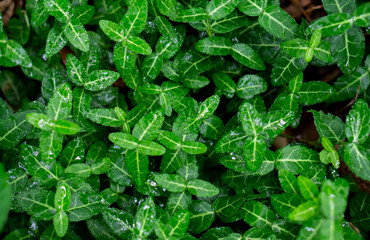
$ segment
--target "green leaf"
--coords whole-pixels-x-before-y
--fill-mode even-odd
[[[159,74],[163,65],[163,58],[160,54],[156,53],[152,53],[145,58],[142,64],[142,72],[144,73],[143,76],[146,81],[153,81]]]
[[[96,239],[103,239],[116,240],[117,238],[117,236],[111,230],[107,224],[103,221],[103,219],[97,217],[95,218],[89,219],[86,221],[88,229],[93,237]]]
[[[186,187],[186,183],[184,179],[178,175],[174,174],[161,174],[155,176],[155,181],[161,186],[165,189],[171,192],[175,193],[179,193],[184,192],[187,186]]]
[[[338,36],[333,37],[331,41],[331,47],[332,45],[331,51],[334,58],[341,70],[346,73],[349,73],[355,70],[360,64],[364,54],[365,45],[365,41],[364,37],[360,28],[355,27],[350,29],[342,34]]]
[[[77,176],[85,179],[92,175],[91,167],[87,164],[83,163],[77,163],[69,166],[65,169],[65,173],[68,174],[72,174],[75,176]]]
[[[137,150],[131,150],[126,153],[126,157],[125,159],[128,171],[132,177],[135,183],[139,186],[143,185],[146,180],[149,169],[149,160],[147,156],[142,154]]]
[[[370,24],[370,18],[369,11],[370,7],[369,3],[364,3],[358,7],[354,13],[355,17],[355,24],[360,27],[368,27]]]
[[[259,112],[255,109],[253,105],[246,101],[239,107],[239,119],[242,125],[246,135],[249,135],[256,136],[262,132],[262,120]]]
[[[345,136],[345,125],[340,118],[329,113],[325,114],[321,111],[316,111],[312,110],[309,112],[312,112],[314,117],[314,122],[317,130],[320,135],[321,138],[325,137],[334,143],[338,143],[343,140],[344,140]]]
[[[339,220],[328,219],[324,219],[323,221],[322,219],[322,225],[320,229],[320,238],[333,240],[336,239],[342,239],[343,237],[342,231],[341,224]]]
[[[30,231],[26,228],[20,228],[15,230],[14,230],[7,235],[4,239],[5,240],[15,240],[22,239],[31,240],[33,237]],[[52,230],[53,230],[52,225],[50,225]]]
[[[301,89],[303,82],[303,72],[300,72],[300,73],[289,81],[289,91],[294,94],[295,94]]]
[[[16,198],[19,204],[27,213],[27,214],[32,215],[35,219],[44,220],[51,220],[56,212],[56,210],[53,203],[54,199],[54,193],[50,191],[41,189],[34,188],[36,189],[31,189],[23,191],[17,194]]]
[[[175,17],[171,17],[170,19],[174,21],[181,22],[193,22],[205,20],[209,18],[209,16],[205,9],[200,7],[193,7],[195,8],[191,8],[182,10],[181,9]]]
[[[52,130],[51,132],[42,132],[40,138],[40,145],[41,155],[44,162],[50,163],[54,161],[62,150],[63,146],[63,136],[62,134],[58,134],[56,131]]]
[[[73,118],[75,122],[79,124],[80,127],[86,130],[89,130],[94,129],[94,124],[84,117],[87,112],[89,111],[91,99],[92,99],[92,93],[83,88],[79,87],[75,87],[73,90]]]
[[[167,149],[165,154],[163,155],[160,168],[161,170],[161,172],[170,173],[174,172],[175,171],[181,166],[182,166],[184,162],[186,157],[186,153],[179,149],[175,150],[171,150]]]
[[[298,181],[294,174],[289,171],[285,169],[281,169],[278,173],[279,173],[279,181],[282,188],[285,192],[290,193],[299,194],[299,190]]]
[[[330,14],[333,13],[342,13],[342,12],[350,14],[355,10],[356,6],[356,5],[355,1],[351,0],[342,0],[336,1],[324,0],[323,3],[324,8],[326,12]]]
[[[338,13],[334,14],[331,14],[327,16],[322,17],[316,20],[310,24],[306,31],[308,34],[312,34],[315,30],[321,30],[322,36],[323,37],[335,36],[343,33],[352,27],[353,21],[349,16],[348,14],[344,13]]]
[[[110,166],[110,159],[107,157],[99,159],[98,158],[97,162],[96,162],[91,165],[91,169],[93,174],[98,175],[105,173],[109,170]]]
[[[25,111],[16,113],[1,121],[0,122],[0,147],[4,149],[11,149],[15,147],[27,134],[28,132],[32,130],[32,125],[28,123],[27,119],[26,118],[27,114],[31,113],[32,111],[27,110],[29,111]]]
[[[236,86],[236,93],[238,97],[245,99],[249,99],[256,95],[266,91],[267,89],[267,83],[260,77],[261,76],[248,74],[249,75],[245,75],[241,78],[239,80]]]
[[[260,57],[252,48],[245,44],[241,43],[237,43],[232,46],[232,50],[231,54],[234,59],[240,63],[250,68],[257,70],[265,70],[265,66],[263,61]]]
[[[57,87],[47,106],[47,114],[51,119],[56,120],[61,120],[66,119],[69,115],[71,111],[72,107],[72,93],[70,85],[66,83],[63,83]]]
[[[140,141],[145,140],[150,140],[148,141],[154,140],[157,136],[162,125],[164,120],[164,116],[163,111],[159,109],[155,111],[148,114],[139,120],[139,122],[135,125],[131,134],[135,137]]]
[[[324,215],[326,217],[332,220],[336,219],[340,219],[342,218],[347,205],[347,199],[349,191],[349,186],[347,181],[340,178],[335,181],[327,180],[323,182],[320,195],[320,199],[321,203],[320,205],[321,211]]]
[[[167,60],[176,55],[183,43],[185,37],[186,29],[184,25],[178,25],[174,27],[174,30],[176,34],[176,36],[169,37],[164,35],[159,38],[155,47],[155,51],[159,54],[162,55],[163,59]],[[164,31],[162,28],[162,32]]]
[[[132,72],[135,66],[136,58],[137,58],[135,53],[128,49],[128,47],[121,43],[116,43],[113,50],[113,59],[118,72],[120,73],[121,77],[126,76]],[[126,81],[124,82],[129,85],[128,86],[132,88],[130,84]]]
[[[324,82],[318,81],[309,81],[311,82],[303,83],[303,84],[301,88],[297,93],[299,97],[298,100],[301,103],[307,105],[311,105],[323,102],[324,101],[334,94],[335,89],[328,84]]]
[[[25,67],[30,67],[32,63],[32,62],[28,54],[24,48],[17,42],[13,40],[8,40],[7,44],[6,45],[4,57],[8,58],[7,59],[7,60],[16,65],[19,65]]]
[[[88,80],[84,82],[84,87],[88,90],[93,91],[97,91],[102,90],[106,88],[112,84],[119,78],[119,73],[108,70],[96,70],[92,72],[88,75]]]
[[[313,216],[317,214],[318,208],[319,207],[317,202],[315,201],[309,201],[297,206],[291,213],[290,211],[289,218],[290,220],[297,221],[301,222],[306,221],[313,217]]]
[[[240,127],[231,131],[223,136],[217,143],[215,147],[215,151],[218,153],[222,153],[233,152],[237,149],[241,149],[244,145],[245,141],[248,137],[244,131],[241,127]]]
[[[207,11],[211,19],[216,20],[220,19],[225,17],[233,11],[238,4],[240,2],[237,0],[211,0],[211,2],[209,2],[206,8]]]
[[[214,115],[213,115],[208,118],[203,120],[202,124],[199,129],[201,134],[207,138],[214,140],[217,140],[221,138],[223,133],[224,127],[223,121],[221,119]]]
[[[209,70],[215,66],[217,62],[216,58],[213,56],[203,54],[193,50],[189,50],[191,51],[186,52],[184,56],[182,57],[182,61],[179,66],[179,75],[184,78],[188,78]]]
[[[86,79],[86,70],[82,63],[73,55],[72,54],[68,54],[66,60],[66,67],[69,79],[75,84],[78,86],[82,86],[84,82],[84,79]]]
[[[185,233],[188,227],[190,218],[190,214],[188,211],[184,210],[177,213],[170,218],[167,224],[167,231],[169,236],[180,236]]]
[[[282,52],[281,52],[277,58],[278,59],[274,62],[271,74],[271,82],[273,86],[279,86],[283,85],[299,74],[303,69],[305,69],[308,63],[303,59],[301,58],[293,58],[286,54]]]
[[[72,12],[72,6],[69,2],[68,0],[44,0],[43,3],[49,14],[53,16],[59,21],[63,23],[67,23],[69,19],[73,16],[71,14]]]
[[[270,236],[272,240],[272,235],[274,235],[274,232],[266,230],[267,229],[263,229],[255,227],[254,227],[245,232],[243,236],[246,239],[269,239]]]
[[[365,147],[357,144],[352,143],[347,145],[346,145],[344,149],[344,160],[354,174],[360,177],[365,180],[369,181],[370,178],[368,173],[370,169],[370,163],[369,159],[370,155],[370,151]]]
[[[86,220],[90,218],[95,215],[99,214],[103,209],[107,207],[108,203],[104,200],[102,196],[96,194],[84,193],[80,193],[76,194],[72,194],[72,197],[71,204],[67,212],[68,213],[68,217],[70,222],[77,222]]]
[[[309,44],[310,43],[306,40],[298,38],[295,39],[283,42],[280,46],[283,51],[293,57],[301,58],[305,58],[306,52],[310,49]]]
[[[138,0],[131,4],[128,10],[124,16],[120,24],[125,30],[126,37],[127,36],[132,35],[136,35],[140,33],[144,30],[147,20],[148,8],[148,4],[146,0]]]
[[[76,134],[80,131],[80,127],[76,124],[67,120],[58,120],[53,122],[53,129],[54,129],[56,133],[66,135],[72,135]]]
[[[300,175],[299,177],[298,175],[298,183],[300,191],[305,200],[314,200],[318,197],[319,193],[319,191],[316,185],[306,177]]]
[[[370,132],[370,125],[368,124],[370,121],[370,110],[367,103],[366,102],[362,100],[358,100],[348,114],[346,118],[346,123],[345,132],[347,137],[350,142],[357,143],[363,143],[367,138]]]
[[[220,102],[220,98],[218,95],[214,95],[208,98],[200,104],[199,109],[197,114],[198,116],[198,118],[203,119],[210,117],[216,110]]]
[[[62,185],[57,186],[54,201],[54,205],[57,211],[67,211],[71,203],[71,193],[69,189],[66,185],[60,184]]]
[[[236,10],[234,10],[234,11],[227,15],[225,18],[210,22],[210,28],[211,32],[218,33],[227,33],[239,28],[240,28],[249,24],[248,18],[243,14]]]
[[[277,6],[273,5],[266,7],[258,19],[259,24],[267,31],[273,35],[284,40],[288,40],[296,37],[299,30],[299,26],[291,16],[287,13]]]
[[[192,180],[197,179],[199,175],[198,166],[195,160],[195,157],[190,157],[189,155],[189,157],[181,167],[177,170],[177,174],[178,174],[186,180],[184,181],[188,181]]]
[[[203,53],[205,53],[211,55],[218,55],[222,56],[231,54],[232,42],[226,38],[222,37],[210,37],[202,39],[196,43],[195,48],[197,50]],[[226,0],[229,1],[235,1],[233,0]]]
[[[334,62],[333,55],[332,57],[331,50],[331,45],[330,43],[326,41],[322,41],[318,46],[313,49],[313,53],[314,57],[321,61],[322,61],[325,63],[330,63]]]
[[[191,201],[192,201],[192,195],[189,193],[185,191],[184,192],[178,193],[171,193],[168,199],[166,206],[166,211],[171,215],[179,211],[188,209]]]
[[[153,2],[156,2],[160,12],[161,13],[166,16],[171,17],[175,17],[177,13],[177,1],[173,0],[158,0]]]
[[[243,148],[243,156],[246,161],[246,165],[249,170],[253,172],[257,170],[261,166],[265,156],[266,144],[264,139],[256,135],[253,137],[251,137],[247,139],[245,144]]]
[[[101,20],[100,22],[99,20],[99,25],[102,30],[108,37],[114,41],[119,42],[125,40],[124,31],[125,31],[123,27],[120,25],[112,21],[106,20]]]
[[[125,156],[115,154],[111,157],[110,166],[107,172],[107,174],[110,180],[119,184],[119,185],[128,186],[132,185],[132,176],[129,174],[127,164],[128,166],[128,161],[126,164],[124,157]]]
[[[48,58],[54,55],[60,51],[67,43],[68,41],[67,39],[64,35],[63,31],[58,24],[55,24],[51,29],[49,32],[46,42],[46,46],[45,53]]]
[[[277,151],[276,167],[278,170],[282,169],[286,169],[296,175],[303,172],[306,169],[313,165],[320,163],[319,159],[318,154],[315,150],[310,149],[301,145],[291,146],[287,146],[282,148]]]
[[[161,145],[155,142],[151,141],[143,141],[139,143],[138,148],[138,149],[142,154],[152,156],[159,156],[163,155],[166,151],[166,149]]]
[[[75,13],[74,16],[79,19],[82,24],[88,24],[92,18],[95,12],[95,7],[90,5],[82,5],[84,6],[79,6],[75,9]]]
[[[350,98],[354,98],[356,94],[359,87],[360,87],[359,93],[363,92],[364,90],[368,88],[370,81],[370,73],[365,68],[361,67],[357,67],[354,71],[348,74],[346,74],[340,77],[336,80],[334,84],[334,88],[336,89],[336,93],[330,98],[330,101],[342,101]]]
[[[253,200],[251,201],[246,201],[242,206],[239,211],[244,214],[244,221],[250,225],[250,226],[255,227],[261,228],[272,225],[275,219],[275,212],[263,204],[259,202]]]
[[[82,51],[85,52],[89,51],[90,47],[89,42],[89,38],[86,30],[82,24],[81,23],[79,19],[72,17],[70,21],[67,22],[67,24],[64,29],[64,33],[66,37],[73,46]]]
[[[264,124],[263,125],[263,133],[266,137],[270,139],[274,139],[281,133],[292,123],[294,116],[293,112],[292,111],[282,110],[271,111],[271,108],[270,111],[265,115],[263,117]]]
[[[189,154],[201,154],[206,152],[207,150],[207,146],[204,144],[200,142],[188,141],[183,141],[181,144],[181,149],[185,152]]]
[[[260,1],[256,0],[246,0],[244,1],[240,1],[237,7],[243,13],[249,16],[257,16],[261,15],[266,7],[267,3],[267,1],[265,0]]]
[[[306,239],[315,239],[315,237],[319,237],[321,226],[322,228],[323,223],[322,219],[312,218],[311,219],[305,222],[302,227],[297,238],[301,240]]]
[[[49,117],[44,114],[36,113],[28,113],[27,116],[27,121],[35,127],[36,127],[45,131],[50,131],[52,128],[52,123]]]
[[[193,200],[188,209],[191,215],[190,216],[190,221],[188,229],[189,232],[195,234],[201,233],[203,231],[209,228],[215,219],[215,215],[212,207],[211,204],[205,201],[195,200]]]
[[[122,120],[118,119],[118,118],[114,110],[114,109],[101,108],[99,109],[93,109],[88,112],[85,116],[92,121],[99,124],[104,125],[102,126],[117,127],[121,126],[124,124]]]
[[[47,8],[44,5],[45,0],[43,0],[36,4],[32,10],[31,17],[31,22],[36,26],[38,26],[45,22],[48,19],[49,15]]]
[[[128,213],[124,211],[120,210],[116,208],[108,208],[101,212],[103,213],[104,221],[105,221],[111,230],[121,238],[129,238],[133,233],[134,217],[132,216]]]
[[[219,198],[218,198],[213,202],[212,206],[215,210],[216,215],[220,218],[222,222],[229,222],[233,221],[236,214],[239,209],[239,208],[244,202],[245,198],[243,198],[243,195],[237,195],[235,196],[226,196]]]
[[[82,62],[85,67],[87,72],[89,73],[95,70],[96,70],[100,69],[100,65],[101,51],[99,48],[93,48],[86,52],[83,52],[80,57],[80,61]]]
[[[228,94],[232,94],[235,93],[236,89],[236,85],[232,78],[227,74],[220,72],[212,74],[212,78],[216,86],[224,92]]]
[[[134,231],[135,235],[139,238],[143,238],[148,237],[151,233],[153,229],[156,216],[155,205],[152,197],[148,197],[146,200],[141,203],[136,214],[135,218]]]
[[[47,72],[46,76],[43,78],[41,88],[42,97],[49,101],[52,96],[55,92],[58,87],[59,86],[63,83],[67,83],[67,79],[65,75],[63,75],[55,69],[52,70]]]
[[[281,194],[271,195],[271,204],[278,214],[283,217],[286,218],[291,215],[297,207],[304,202],[302,197],[301,196],[297,194],[288,193],[285,193]]]
[[[179,137],[175,134],[171,132],[167,131],[161,131],[158,136],[157,140],[168,149],[175,150],[179,149],[181,145],[181,141]]]
[[[178,41],[177,36],[177,34],[174,28],[170,22],[164,17],[159,15],[157,15],[155,20],[156,26],[161,34],[164,36],[169,38],[175,42]]]
[[[6,177],[5,170],[3,164],[0,164],[0,194],[1,198],[0,203],[2,207],[2,209],[0,213],[0,231],[2,231],[3,227],[7,221],[9,211],[11,208],[12,202],[12,196],[11,185],[13,185],[14,184],[10,184],[6,181],[8,177],[7,175]],[[10,175],[8,180],[12,180],[14,179],[10,179],[14,176]]]
[[[137,139],[137,138],[126,133],[116,132],[117,133],[113,133],[109,134],[109,140],[113,141],[112,142],[125,149],[129,149],[130,150],[135,149],[138,147],[139,143]]]
[[[56,213],[53,218],[53,223],[56,234],[60,237],[63,237],[66,233],[68,229],[69,222],[68,220],[68,216],[64,211],[60,211]]]
[[[188,191],[192,194],[197,196],[198,197],[202,197],[206,198],[215,196],[219,193],[219,189],[210,183],[202,180],[196,179],[189,182],[188,182],[186,187]]]
[[[138,37],[134,36],[129,36],[128,38],[127,36],[126,42],[128,49],[129,49],[138,54],[146,55],[150,55],[152,52],[152,50],[148,43],[144,40]]]
[[[19,16],[19,19],[15,18],[11,18],[9,22],[8,21],[7,29],[8,37],[16,41],[22,45],[24,45],[28,42],[30,35],[30,25],[28,15],[27,15],[25,10],[21,11],[17,11],[17,15]]]

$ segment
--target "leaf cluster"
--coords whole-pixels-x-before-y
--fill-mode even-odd
[[[202,239],[206,240],[221,239],[366,239],[369,233],[370,197],[357,183],[370,180],[370,57],[364,34],[368,33],[370,25],[370,3],[352,0],[321,0],[327,15],[310,22],[304,19],[298,22],[280,7],[278,0],[30,0],[16,10],[6,27],[0,17],[0,184],[0,238],[7,240],[18,239]],[[318,139],[307,141],[298,136],[286,136],[294,128],[302,129],[307,119],[312,117],[313,124],[309,131],[317,131]],[[340,76],[323,80],[317,72],[332,71],[342,72]],[[342,173],[346,165],[352,174]],[[336,111],[342,104],[344,110]]]

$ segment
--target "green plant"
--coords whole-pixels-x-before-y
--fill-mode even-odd
[[[370,182],[370,97],[370,55],[364,39],[370,28],[370,3],[356,4],[355,0],[321,1],[327,15],[308,22],[309,18],[296,20],[281,8],[278,0],[93,0],[30,0],[16,10],[6,26],[0,21],[0,85],[1,90],[0,109],[0,230],[4,239],[325,239],[366,239],[369,230],[370,196],[360,185]],[[319,132],[315,139],[306,139],[288,132],[301,129],[306,115],[314,119],[310,130]],[[316,72],[324,71],[328,77],[333,68],[344,73],[324,82]],[[280,144],[281,138],[290,143]]]

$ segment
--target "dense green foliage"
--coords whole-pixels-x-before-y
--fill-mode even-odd
[[[5,240],[22,239],[226,239],[352,239],[366,239],[370,226],[370,193],[360,191],[351,175],[340,175],[338,168],[346,164],[357,179],[370,181],[370,57],[364,34],[370,27],[370,3],[357,3],[353,0],[322,0],[327,15],[310,23],[303,19],[299,23],[281,8],[277,0],[28,0],[24,9],[18,8],[6,28],[0,20],[0,86],[0,231]],[[272,144],[285,129],[298,127],[303,113],[312,116],[320,138],[314,142],[294,142],[280,148]],[[337,64],[343,75],[329,83],[310,78],[310,70]],[[344,116],[323,112],[339,102],[350,102]]]

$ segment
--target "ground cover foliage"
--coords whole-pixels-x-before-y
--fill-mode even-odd
[[[31,0],[15,10],[12,17],[0,25],[0,120],[0,237],[6,239],[202,239],[206,240],[227,239],[366,239],[369,231],[370,199],[367,186],[370,179],[370,87],[370,67],[369,46],[365,44],[370,25],[370,3],[352,0],[323,0],[323,15],[311,21],[309,17],[295,19],[282,9],[279,0],[269,0]],[[314,140],[288,134],[301,127],[308,115],[313,123],[309,130],[319,134]],[[327,81],[318,78],[322,68],[327,72],[336,69],[340,74]],[[341,111],[327,111],[343,107]]]

